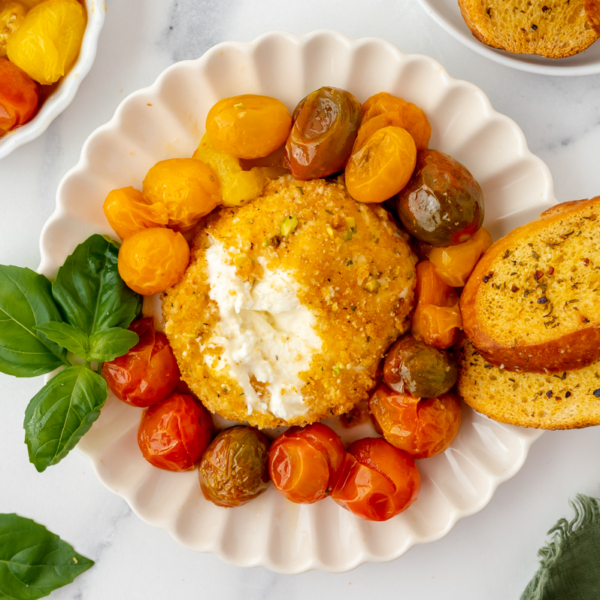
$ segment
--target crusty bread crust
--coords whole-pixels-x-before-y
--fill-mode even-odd
[[[600,196],[590,200],[565,203],[547,211],[538,219],[514,230],[491,246],[474,269],[461,296],[460,305],[465,333],[483,357],[492,364],[510,370],[546,373],[582,368],[600,359],[600,311],[595,303],[593,311],[588,311],[589,317],[576,313],[580,318],[575,326],[560,328],[541,319],[532,321],[537,331],[519,329],[519,319],[540,308],[539,299],[529,295],[528,287],[535,288],[547,281],[558,294],[571,285],[569,268],[556,257],[551,243],[547,252],[554,258],[529,258],[513,267],[520,278],[519,287],[507,288],[506,283],[494,278],[494,274],[505,268],[507,256],[516,256],[517,249],[531,247],[531,241],[547,235],[555,240],[563,224],[580,218],[592,228],[599,228],[598,221],[588,219],[600,214]],[[588,304],[596,302],[597,289],[576,289],[577,302],[585,298]],[[600,252],[582,259],[590,263],[583,268],[600,268]],[[540,282],[535,278],[541,261],[545,261]],[[552,276],[548,275],[548,263],[556,264],[557,272]],[[544,303],[548,295],[548,306],[552,306],[551,293],[546,294],[544,289]],[[554,313],[567,310],[561,303]],[[512,342],[507,343],[507,333],[510,329]],[[578,244],[568,236],[569,244]],[[527,276],[527,283],[522,285],[523,276]],[[569,311],[578,305],[574,304],[567,307]],[[536,336],[544,341],[535,342]]]
[[[534,0],[526,2],[522,0],[458,0],[462,16],[475,38],[487,45],[513,53],[535,54],[554,59],[563,58],[577,54],[586,49],[600,37],[600,0],[573,0],[565,3],[561,0]]]

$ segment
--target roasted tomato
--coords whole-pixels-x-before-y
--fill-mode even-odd
[[[29,11],[18,29],[9,38],[7,44],[7,54],[9,59],[40,84],[48,85],[57,81],[67,73],[74,63],[79,52],[86,25],[86,16],[83,6],[76,0],[48,0],[36,6]]]
[[[392,445],[418,459],[422,459],[434,456],[443,452],[452,444],[459,432],[462,416],[460,399],[454,393],[445,393],[436,398],[419,400],[410,395],[393,391],[383,383],[370,398],[370,410],[379,424],[385,438]]]
[[[143,182],[143,194],[150,204],[161,204],[166,208],[169,218],[168,226],[178,231],[190,231],[202,217],[208,214],[221,203],[221,193],[219,181],[213,170],[206,164],[200,160],[180,158],[159,161],[148,172]]]
[[[283,145],[289,134],[292,124],[292,120],[288,110],[282,102],[272,97],[253,95],[241,95],[221,100],[212,107],[208,114],[206,122],[206,131],[216,148],[238,158],[253,159],[267,156],[278,148]]]
[[[390,198],[402,190],[410,179],[414,169],[417,154],[414,140],[406,130],[398,127],[389,126],[378,130],[374,133],[359,147],[354,149],[347,164],[345,174],[346,185],[351,196],[356,200],[366,203],[380,203]]]
[[[347,452],[342,474],[332,494],[334,501],[360,518],[375,521],[385,521],[405,510],[417,499],[421,484],[420,475],[412,457],[394,447],[381,438],[363,438],[351,444]]]
[[[189,259],[189,246],[183,235],[166,228],[152,228],[142,230],[126,238],[119,251],[118,268],[120,276],[130,288],[141,295],[151,295],[162,292],[179,281],[188,265]]]
[[[139,341],[128,353],[109,362],[103,362],[102,373],[110,389],[116,397],[130,405],[140,407],[147,407],[162,401],[172,393],[178,384],[180,378],[178,366],[172,350],[164,333],[155,331],[152,318],[144,318],[133,322],[128,329],[139,335]]]
[[[35,113],[39,100],[38,86],[26,73],[5,58],[0,58],[0,137],[12,129],[29,121]]]
[[[346,453],[340,438],[332,429],[320,423],[316,423],[303,428],[293,426],[277,438],[271,447],[269,454],[269,471],[271,479],[279,492],[291,501],[298,503],[313,503],[330,495],[340,475]]]
[[[418,340],[424,340],[426,344],[439,349],[445,349],[455,344],[458,340],[459,331],[462,327],[462,319],[459,306],[459,299],[454,289],[443,282],[436,273],[435,268],[430,261],[423,261],[417,265],[417,305],[412,320],[412,334]]]
[[[244,504],[265,492],[269,484],[269,441],[264,434],[251,427],[237,426],[221,431],[215,438],[204,455],[199,467],[199,476],[201,489],[205,498],[221,507],[232,507]]]
[[[305,97],[297,106],[293,115],[293,126],[285,147],[285,166],[289,168],[296,179],[306,180],[325,177],[342,170],[349,158],[361,121],[361,105],[353,95],[341,89],[329,87],[322,87]]]
[[[483,194],[479,185],[468,170],[456,160],[435,150],[426,150],[418,153],[416,167],[410,181],[397,197],[398,215],[408,232],[418,239],[437,247],[443,247],[465,242],[482,226],[484,215]]]
[[[480,258],[492,244],[492,238],[486,229],[482,227],[467,241],[456,245],[443,248],[434,248],[429,254],[429,259],[434,266],[437,274],[445,283],[453,287],[463,287],[466,283],[470,275]]]
[[[20,26],[24,20],[28,9],[21,3],[10,0],[8,1],[0,2],[0,57],[6,56],[7,50],[7,43],[8,39]],[[0,82],[3,80],[0,77]]]
[[[147,409],[143,415],[138,434],[138,444],[145,459],[156,467],[171,471],[183,471],[193,468],[209,445],[214,433],[214,427],[210,413],[190,395],[174,394],[165,400]]]
[[[456,361],[446,352],[432,347],[416,339],[412,335],[408,334],[396,341],[387,353],[384,365],[384,382],[395,391],[408,393],[417,398],[431,398],[436,397],[450,390],[456,382],[458,373]]]
[[[117,235],[123,240],[144,229],[167,225],[169,220],[168,212],[162,203],[150,204],[145,198],[141,192],[132,187],[120,188],[110,192],[104,202],[103,209],[109,223]]]

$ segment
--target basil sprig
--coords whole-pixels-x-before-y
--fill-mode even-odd
[[[61,267],[53,284],[46,278],[28,269],[11,266],[0,266],[0,371],[14,376],[31,377],[48,373],[60,367],[66,367],[47,383],[31,401],[26,411],[24,426],[30,460],[40,472],[62,460],[97,419],[108,395],[106,383],[98,373],[101,363],[123,355],[138,342],[138,335],[126,329],[141,310],[141,297],[126,286],[118,272],[118,244],[100,235],[93,235],[77,247]],[[79,365],[74,356],[84,362]]]
[[[78,576],[93,566],[94,562],[75,552],[70,545],[38,523],[14,514],[0,514],[0,588],[0,600],[35,600],[47,596],[53,591],[70,583]]]

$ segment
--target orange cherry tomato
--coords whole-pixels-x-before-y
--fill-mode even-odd
[[[460,328],[462,330],[462,319],[459,307],[459,298],[454,290],[440,279],[431,261],[423,261],[416,266],[417,278],[417,305],[412,320],[412,334],[418,340],[423,340],[427,344],[439,349],[448,348],[457,342]]]
[[[346,167],[345,176],[346,185],[351,196],[357,201],[367,203],[380,203],[390,198],[401,191],[409,181],[415,167],[417,155],[415,143],[410,134],[404,129],[397,127],[389,126],[378,130],[374,133],[359,147],[355,146]]]
[[[33,117],[38,106],[39,98],[38,86],[24,71],[4,58],[0,58],[0,137],[12,129],[25,123]]]
[[[165,400],[149,408],[144,412],[138,433],[138,444],[145,459],[154,466],[168,471],[182,471],[191,469],[200,459],[214,436],[214,427],[210,413],[190,395],[174,394]]]
[[[467,241],[456,245],[443,248],[434,247],[429,254],[429,259],[434,266],[437,274],[445,283],[453,287],[463,287],[466,283],[470,274],[481,257],[492,244],[492,239],[488,231],[482,227]]]
[[[427,149],[431,134],[431,127],[424,111],[414,104],[393,96],[386,92],[382,92],[370,97],[362,106],[364,125],[372,120],[385,115],[385,119],[380,119],[370,126],[379,128],[392,125],[406,129],[412,135],[418,151]],[[381,124],[387,121],[385,125]]]
[[[142,230],[126,238],[119,251],[118,268],[120,276],[130,288],[141,295],[151,295],[162,292],[179,281],[188,265],[189,259],[189,246],[183,235],[166,228],[152,228]]]
[[[103,207],[105,215],[115,233],[123,240],[143,229],[167,225],[169,219],[167,209],[162,203],[151,204],[147,201],[141,192],[132,187],[112,190],[105,200]]]
[[[215,147],[238,158],[253,159],[267,156],[284,144],[292,127],[292,118],[286,106],[280,101],[272,97],[256,95],[242,95],[220,100],[212,107],[207,116],[206,123],[206,130]]]
[[[375,521],[385,521],[405,510],[416,500],[420,489],[421,481],[418,470],[412,457],[394,447],[381,438],[366,438],[355,441],[348,449],[342,474],[332,495],[334,501],[360,518]]]
[[[153,319],[149,317],[134,321],[128,328],[139,336],[139,342],[124,355],[108,362],[103,362],[102,373],[107,382],[108,386],[117,398],[130,405],[140,407],[148,407],[165,399],[173,392],[180,380],[179,369],[172,350],[166,337],[162,332],[155,332],[153,324]]]
[[[269,469],[271,480],[279,492],[294,503],[313,503],[330,495],[340,475],[346,453],[340,438],[332,429],[320,423],[316,423],[305,427],[292,427],[279,436],[270,448],[269,457]]]
[[[452,444],[459,432],[462,416],[460,399],[454,394],[450,392],[441,395],[437,398],[420,400],[408,394],[394,391],[383,383],[370,398],[370,409],[381,429],[386,440],[395,447],[408,453],[416,459],[422,459],[434,456],[443,452]]]

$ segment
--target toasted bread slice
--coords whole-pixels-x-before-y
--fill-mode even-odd
[[[583,51],[600,37],[600,0],[489,0],[458,0],[464,20],[476,38],[487,45],[514,53],[535,54],[555,59],[571,56]]]
[[[600,196],[593,199],[566,203],[550,209],[538,219],[514,230],[491,246],[474,269],[461,296],[460,305],[465,333],[480,354],[491,364],[510,370],[537,372],[556,372],[585,367],[600,359]]]
[[[465,340],[462,345],[459,369],[458,389],[466,403],[477,411],[495,420],[520,426],[547,429],[566,429],[577,428],[600,424],[600,360],[579,370],[567,371],[559,374],[513,373],[490,365],[477,353],[469,341]]]

